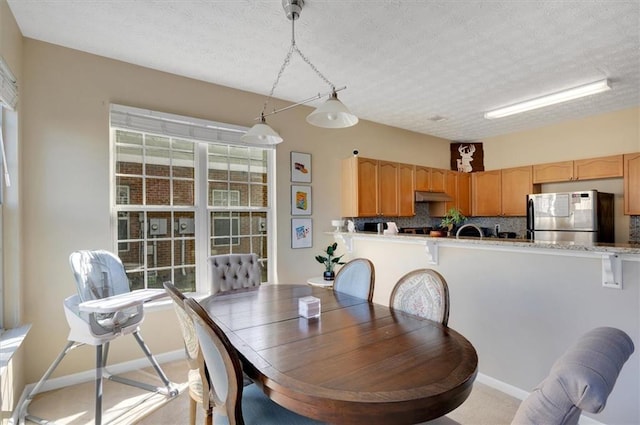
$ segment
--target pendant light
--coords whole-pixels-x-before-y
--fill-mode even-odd
[[[295,22],[299,17],[305,0],[281,0],[286,15],[292,24],[292,36],[291,45],[275,80],[268,97],[265,101],[258,121],[242,138],[245,142],[274,145],[283,141],[282,137],[266,123],[266,117],[303,104],[328,96],[328,100],[321,105],[306,118],[309,123],[315,126],[326,128],[345,128],[357,124],[359,118],[351,113],[337,97],[337,92],[347,87],[342,87],[337,89],[310,61],[298,48],[295,41]],[[290,62],[293,52],[301,57],[323,81],[329,85],[330,91],[324,94],[319,94],[302,101],[281,109],[266,113],[267,104],[271,99],[285,69]]]

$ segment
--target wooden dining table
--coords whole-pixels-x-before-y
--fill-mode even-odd
[[[212,318],[222,329],[238,352],[245,372],[275,402],[302,415],[333,424],[415,424],[442,416],[461,405],[470,394],[477,372],[477,353],[471,343],[458,332],[441,324],[331,290],[306,285],[261,285],[257,290],[208,297],[200,302]],[[309,319],[299,316],[298,299],[308,296],[319,298],[321,305],[320,318]]]

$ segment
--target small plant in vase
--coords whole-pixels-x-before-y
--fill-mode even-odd
[[[346,263],[340,261],[343,255],[335,256],[335,252],[337,248],[337,242],[328,246],[324,251],[327,256],[318,255],[314,257],[317,261],[325,266],[325,270],[323,276],[324,280],[332,280],[335,278],[335,274],[334,269],[335,265],[342,265]]]
[[[455,207],[453,207],[448,210],[446,214],[442,219],[440,224],[442,228],[446,228],[450,234],[451,234],[455,226],[457,226],[466,220],[466,217]]]

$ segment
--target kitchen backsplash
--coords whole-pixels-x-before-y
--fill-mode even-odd
[[[429,203],[415,203],[415,210],[416,215],[413,217],[373,217],[357,218],[353,219],[357,229],[361,232],[364,228],[364,223],[374,223],[391,221],[396,223],[399,228],[408,227],[430,227],[435,228],[440,227],[441,218],[437,217],[431,217],[429,213]],[[526,238],[526,219],[523,217],[470,217],[464,223],[470,223],[490,229],[490,232],[493,236],[495,227],[498,224],[500,232],[515,232],[518,238]],[[630,216],[629,243],[640,243],[640,216]],[[348,216],[344,219],[350,219]]]
[[[632,243],[640,243],[640,216],[631,216],[630,219],[630,233],[629,242]]]
[[[364,223],[395,222],[399,228],[408,227],[425,227],[440,228],[441,217],[431,217],[429,213],[429,203],[415,203],[415,217],[370,217],[354,218],[353,220],[356,225],[357,230],[362,231],[364,228]],[[497,224],[500,232],[515,232],[518,238],[522,238],[526,237],[526,219],[523,217],[470,217],[464,223],[470,223],[490,229],[492,235]],[[344,219],[351,219],[348,216]]]

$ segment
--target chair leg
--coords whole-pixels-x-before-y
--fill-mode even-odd
[[[189,421],[190,425],[195,425],[196,421],[197,408],[197,404],[196,400],[191,397],[190,396],[189,415]]]
[[[27,419],[32,422],[40,424],[49,424],[50,422],[46,420],[29,414],[28,411],[28,407],[34,398],[40,391],[45,382],[46,382],[68,352],[77,347],[83,345],[83,344],[72,341],[68,341],[68,342],[60,353],[25,399],[21,404],[22,405],[16,407],[18,411],[18,423],[24,423],[24,420]]]
[[[102,419],[102,406],[103,384],[103,380],[104,362],[106,360],[106,356],[108,352],[108,344],[105,345],[104,361],[103,359],[103,346],[101,345],[96,346],[96,364],[95,407],[95,425],[101,425]]]
[[[140,346],[159,377],[162,381],[164,387],[158,387],[146,383],[133,380],[119,376],[105,373],[105,376],[110,380],[124,384],[137,387],[152,392],[158,392],[168,397],[174,397],[178,395],[178,391],[168,379],[144,342],[138,331],[134,331],[133,335]]]

